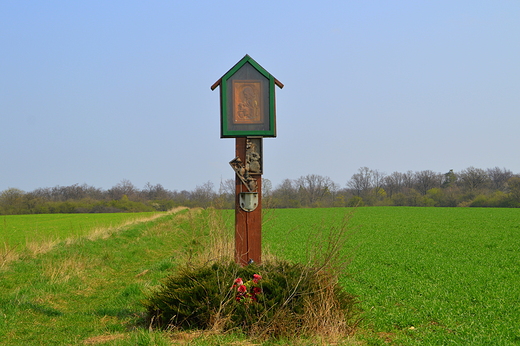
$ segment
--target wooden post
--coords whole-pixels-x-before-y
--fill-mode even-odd
[[[235,261],[244,266],[251,262],[261,264],[262,190],[263,156],[262,139],[267,137],[276,138],[275,85],[282,89],[284,85],[262,67],[248,55],[246,55],[217,81],[211,87],[211,91],[220,86],[220,132],[221,138],[236,138],[236,156],[230,163],[236,175],[235,180],[236,191],[235,202]]]
[[[236,183],[235,210],[235,262],[243,266],[247,265],[251,260],[257,264],[261,264],[261,236],[262,216],[261,193],[261,174],[252,174],[251,177],[255,178],[257,183],[258,201],[258,206],[252,211],[245,211],[240,206],[240,193],[249,191],[240,178],[236,175],[235,179]],[[236,138],[236,157],[239,157],[242,162],[246,162],[246,146],[247,138]]]

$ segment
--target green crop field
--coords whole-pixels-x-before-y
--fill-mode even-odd
[[[305,261],[309,249],[325,239],[329,228],[341,224],[346,215],[351,212],[348,244],[343,250],[352,259],[341,281],[347,291],[358,296],[363,311],[363,318],[353,339],[346,340],[345,344],[368,345],[519,345],[520,338],[520,209],[368,207],[354,210],[344,208],[267,210],[264,218],[263,243],[266,249],[280,257],[295,261]],[[221,213],[227,220],[227,227],[232,235],[233,211],[216,211],[184,211],[124,227],[106,237],[87,239],[90,226],[63,226],[67,231],[42,231],[50,228],[31,220],[34,237],[59,236],[61,240],[73,235],[80,240],[71,243],[64,241],[56,245],[51,251],[33,256],[23,256],[0,269],[0,345],[167,345],[174,344],[197,345],[252,344],[244,336],[233,334],[184,334],[150,331],[143,322],[144,309],[140,302],[159,281],[198,253],[204,251],[204,239],[215,215]],[[287,345],[285,341],[272,341],[264,345]],[[14,224],[8,216],[3,232]]]
[[[23,244],[28,241],[39,241],[53,239],[58,239],[62,240],[66,238],[85,235],[93,229],[97,228],[116,227],[120,224],[151,216],[159,213],[147,212],[149,213],[114,213],[92,214],[49,214],[27,215],[8,215],[0,216],[0,242],[4,242],[13,245]]]
[[[352,262],[348,268],[349,274],[342,279],[346,290],[358,296],[365,312],[359,336],[373,344],[384,345],[386,341],[402,345],[512,345],[520,343],[520,209],[441,208],[374,207],[356,209],[350,223],[352,228],[348,247],[344,250],[352,255]],[[264,239],[274,252],[301,261],[309,244],[309,236],[317,227],[338,224],[345,215],[345,209],[294,209],[290,210],[276,210],[271,227],[264,232]]]

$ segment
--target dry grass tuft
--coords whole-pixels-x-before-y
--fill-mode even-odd
[[[8,243],[4,243],[4,245],[2,249],[0,249],[0,268],[2,268],[12,261],[16,261],[20,258],[20,254],[15,247],[10,246]]]
[[[25,248],[29,256],[34,257],[38,255],[46,253],[52,250],[60,241],[57,239],[49,239],[49,240],[34,242],[27,242]]]
[[[59,262],[46,261],[42,265],[42,271],[43,275],[47,277],[51,284],[66,283],[71,279],[75,277],[81,277],[87,267],[87,259],[82,256],[77,255],[73,256],[70,256]]]
[[[219,210],[211,208],[204,210],[200,208],[192,208],[188,212],[177,216],[176,219],[183,225],[174,231],[181,232],[185,240],[186,246],[182,252],[177,255],[184,257],[183,262],[191,266],[199,266],[218,261],[224,261],[225,262],[234,258],[234,238],[233,240],[234,231]]]
[[[327,273],[316,274],[323,283],[322,287],[316,288],[312,296],[305,297],[305,307],[306,315],[304,325],[307,330],[306,335],[318,335],[329,341],[333,340],[338,341],[346,336],[352,335],[360,320],[356,318],[357,310],[351,310],[347,311],[341,305],[336,295],[338,282],[336,277]]]
[[[214,261],[227,262],[234,258],[234,231],[226,221],[224,218],[224,214],[219,210],[213,209],[209,209],[206,224],[206,229],[209,230],[209,235],[207,239],[208,244],[205,251],[201,255],[201,260],[206,263]]]
[[[108,335],[103,335],[91,337],[83,341],[83,344],[90,345],[94,345],[104,343],[111,341],[126,339],[128,338],[128,334],[112,334]]]

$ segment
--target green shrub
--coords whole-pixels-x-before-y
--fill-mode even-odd
[[[232,262],[226,264],[218,263],[196,267],[186,267],[165,280],[160,288],[145,301],[148,311],[148,318],[151,325],[164,328],[229,330],[238,329],[253,337],[289,337],[297,335],[322,335],[335,334],[344,336],[351,332],[356,322],[358,311],[355,298],[341,289],[335,275],[304,265],[278,261],[274,263],[267,263],[242,267]],[[262,293],[257,295],[257,302],[250,299],[237,300],[237,291],[232,287],[235,279],[241,278],[245,281],[250,280],[254,274],[259,274],[263,277],[258,283]]]
[[[489,205],[488,197],[482,194],[479,194],[481,195],[477,195],[470,203],[470,206],[473,207],[488,207]]]
[[[347,207],[357,207],[364,206],[365,204],[362,197],[358,196],[352,196],[347,202]]]

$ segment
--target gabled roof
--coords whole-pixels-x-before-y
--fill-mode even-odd
[[[226,80],[239,70],[244,64],[249,63],[259,72],[263,75],[268,79],[273,78],[274,84],[283,89],[284,85],[273,76],[248,55],[247,54],[238,62],[225,74],[211,86],[211,90],[216,89],[222,82],[222,80]]]

